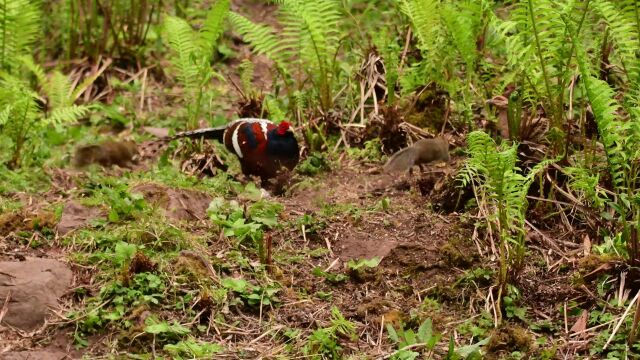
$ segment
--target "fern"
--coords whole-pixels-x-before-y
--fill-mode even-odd
[[[593,6],[595,10],[601,17],[608,27],[609,34],[615,47],[615,56],[618,61],[619,67],[623,70],[626,82],[630,88],[627,94],[628,100],[637,101],[640,99],[640,59],[636,51],[640,45],[640,19],[638,15],[640,11],[640,4],[634,0],[623,0],[613,3],[606,0],[593,0]]]
[[[277,2],[280,6],[281,13],[280,20],[283,28],[280,32],[266,25],[255,24],[239,14],[231,13],[230,18],[234,26],[246,41],[250,43],[256,53],[265,55],[274,62],[287,87],[288,95],[292,97],[295,90],[291,87],[296,76],[297,90],[302,90],[306,81],[310,81],[314,85],[313,89],[317,89],[317,100],[322,110],[326,112],[333,107],[333,84],[335,68],[334,60],[338,49],[338,31],[341,18],[338,10],[339,2],[335,0],[282,0]]]
[[[75,105],[74,103],[79,95],[90,85],[94,82],[97,76],[91,76],[86,78],[81,84],[74,88],[73,84],[69,78],[58,70],[53,71],[48,77],[40,65],[34,63],[30,56],[22,56],[19,59],[26,68],[33,73],[41,88],[48,100],[48,105],[50,112],[47,117],[47,123],[57,124],[73,122],[78,120],[84,117],[92,110],[93,106],[87,105]]]
[[[467,139],[469,156],[462,171],[457,175],[464,185],[473,183],[476,194],[480,202],[479,206],[486,207],[485,212],[489,215],[487,220],[491,228],[498,230],[500,242],[500,262],[499,283],[500,289],[504,289],[508,281],[508,270],[515,271],[522,265],[525,254],[525,215],[528,205],[526,195],[537,174],[556,159],[543,161],[536,165],[526,176],[521,174],[519,169],[516,165],[517,159],[517,144],[498,148],[489,135],[481,131],[474,131],[469,133]]]
[[[27,148],[26,145],[30,139],[29,137],[37,123],[38,119],[38,109],[36,103],[37,93],[33,92],[23,80],[8,74],[0,74],[0,133],[9,137],[12,141],[12,152],[8,163],[11,168],[20,167],[23,156],[23,150]]]
[[[217,0],[212,9],[208,12],[207,17],[200,31],[199,39],[201,43],[200,46],[205,54],[212,54],[214,50],[214,46],[224,29],[224,22],[229,11],[230,4],[230,0]]]
[[[41,14],[38,4],[35,0],[0,0],[0,69],[11,70],[19,56],[25,54],[31,54],[33,51],[32,46],[41,33],[40,24]]]
[[[401,5],[401,10],[405,13],[412,23],[416,35],[419,40],[419,48],[424,51],[428,52],[432,52],[436,43],[435,41],[439,36],[441,19],[438,9],[438,5],[439,1],[435,0],[404,0]]]
[[[541,104],[556,131],[561,131],[564,120],[565,89],[571,78],[571,62],[573,58],[573,45],[567,38],[567,26],[574,26],[578,35],[587,27],[583,23],[588,10],[584,5],[572,0],[559,2],[548,0],[529,0],[519,2],[514,8],[510,20],[505,21],[492,17],[492,25],[499,37],[504,42],[507,61],[507,71],[515,73],[514,77],[523,79],[521,92],[523,101],[533,108]]]
[[[200,31],[194,31],[184,19],[173,16],[166,16],[164,23],[164,28],[168,43],[173,53],[171,60],[173,65],[177,71],[177,77],[184,87],[187,100],[187,109],[188,115],[187,124],[188,128],[196,128],[198,118],[202,111],[203,104],[212,103],[204,98],[206,96],[213,97],[211,93],[206,91],[207,84],[216,73],[211,68],[209,64],[215,43],[222,32],[224,23],[229,11],[229,0],[218,0],[208,13],[204,24]]]
[[[201,56],[201,50],[197,44],[197,38],[190,25],[183,19],[172,16],[167,16],[164,23],[168,43],[174,54],[172,61],[173,66],[177,69],[177,77],[187,90],[191,91],[199,88],[201,83],[199,74],[200,70],[203,65],[203,59]]]
[[[622,231],[622,238],[627,244],[631,250],[638,249],[637,236],[633,236],[632,232],[638,232],[640,217],[640,194],[637,181],[640,171],[638,163],[640,159],[640,120],[638,104],[631,104],[626,107],[617,102],[614,90],[604,81],[599,79],[592,75],[586,51],[583,45],[575,35],[575,29],[570,28],[573,42],[576,48],[576,56],[585,89],[597,124],[598,132],[606,153],[608,169],[616,196],[615,201],[608,203],[619,214],[618,221]],[[635,264],[638,260],[639,254],[630,251],[630,260]]]

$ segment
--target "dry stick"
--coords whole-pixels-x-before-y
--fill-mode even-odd
[[[567,311],[567,304],[565,301],[563,308],[564,321],[565,329],[565,333],[568,334],[569,332],[568,326]]]
[[[8,306],[9,302],[11,299],[12,292],[10,291],[9,290],[6,297],[2,308],[0,311],[0,322],[1,324],[4,317],[8,311]]]
[[[398,67],[400,73],[403,68],[404,62],[406,58],[408,51],[410,43],[412,32],[412,30],[410,26],[409,28],[406,37],[405,42],[405,44],[401,57]]]
[[[266,245],[267,249],[266,260],[267,269],[271,272],[272,268],[272,239],[271,234],[268,234],[266,240]]]
[[[636,309],[633,320],[632,325],[628,339],[628,344],[630,345],[634,343],[635,343],[636,338],[636,334],[638,323],[640,320],[640,304],[636,305]],[[0,320],[1,322],[1,318],[0,316]]]
[[[637,292],[635,296],[629,305],[626,309],[619,321],[614,328],[610,336],[605,344],[602,349],[604,351],[608,346],[611,341],[614,337],[617,332],[624,321],[625,318],[629,312],[631,308],[637,300],[640,295],[640,292]]]
[[[327,272],[328,271],[335,266],[335,264],[339,261],[339,257],[335,259],[328,267],[324,269],[324,272]]]
[[[146,84],[148,69],[146,68],[145,67],[143,75],[141,91],[139,107],[139,111],[141,114],[144,108],[145,94]]]

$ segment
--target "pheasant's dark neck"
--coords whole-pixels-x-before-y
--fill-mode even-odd
[[[267,146],[267,152],[274,155],[290,155],[298,153],[298,146],[295,138],[292,133],[286,131],[284,135],[278,134],[277,129],[275,129],[269,132]]]

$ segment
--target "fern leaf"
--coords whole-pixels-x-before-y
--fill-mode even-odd
[[[437,0],[404,0],[402,3],[401,9],[408,17],[413,25],[415,33],[419,40],[421,50],[428,51],[432,50],[439,31],[440,17]]]
[[[172,16],[167,16],[164,23],[165,29],[170,47],[173,51],[174,57],[173,65],[178,69],[178,77],[189,91],[196,89],[201,85],[199,84],[198,67],[195,60],[200,59],[199,50],[197,46],[197,40],[191,26],[183,19]]]
[[[13,64],[17,62],[20,55],[32,53],[32,45],[38,38],[41,33],[40,25],[41,21],[41,12],[36,1],[32,0],[0,0],[0,68],[12,68]]]
[[[58,107],[53,110],[48,118],[48,121],[53,124],[58,124],[74,122],[84,117],[88,114],[92,107],[85,105],[74,105]]]
[[[52,74],[46,83],[44,89],[49,99],[50,104],[52,108],[59,108],[70,106],[73,101],[71,100],[72,88],[71,90],[72,85],[67,76],[56,70]]]
[[[275,35],[273,30],[268,26],[255,24],[243,16],[233,12],[230,12],[229,17],[235,28],[254,49],[257,54],[264,55],[276,63],[281,68],[285,70],[289,54],[286,50],[286,45],[282,43],[280,39]]]
[[[213,52],[214,46],[217,40],[224,30],[224,22],[229,12],[230,4],[230,0],[217,0],[215,4],[207,14],[207,17],[200,32],[200,45],[203,49],[205,54],[209,55]]]

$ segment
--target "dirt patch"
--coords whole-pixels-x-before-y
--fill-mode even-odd
[[[57,231],[59,235],[64,235],[75,229],[80,228],[88,224],[92,220],[97,218],[102,215],[102,211],[98,208],[86,207],[74,201],[69,201],[65,204],[60,221],[57,226]]]
[[[0,355],[0,360],[36,360],[34,359],[43,360],[61,360],[67,358],[68,360],[67,354],[61,351],[51,350],[45,350],[41,351],[19,351],[6,353]]]
[[[31,331],[42,325],[49,312],[49,307],[56,307],[58,298],[62,296],[71,283],[73,275],[67,265],[57,260],[36,258],[28,258],[24,261],[14,262],[0,262],[0,299],[8,299],[8,310],[1,323],[27,331]]]
[[[134,187],[133,191],[142,193],[145,199],[149,202],[154,204],[164,210],[166,216],[171,219],[176,220],[196,221],[206,219],[206,211],[212,199],[209,195],[198,191],[183,189],[176,189],[157,184],[148,183]]]

